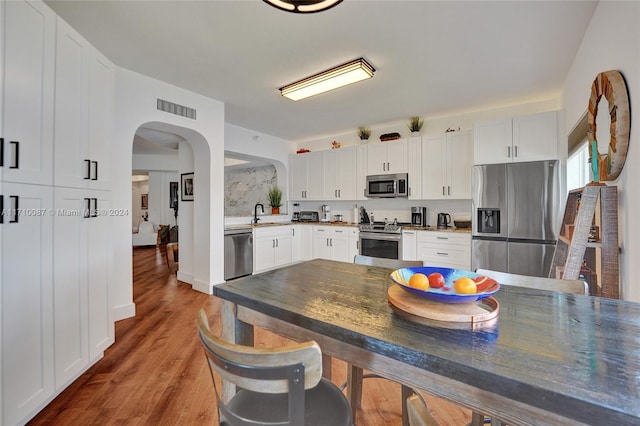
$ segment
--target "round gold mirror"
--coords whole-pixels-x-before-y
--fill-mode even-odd
[[[608,181],[615,180],[623,169],[627,154],[629,141],[630,127],[629,99],[626,85],[623,76],[616,70],[599,73],[592,85],[588,111],[588,131],[589,153],[591,158],[595,181]],[[603,116],[608,111],[608,117],[598,117],[598,108]],[[605,130],[608,123],[609,131]],[[602,100],[603,95],[607,101]]]

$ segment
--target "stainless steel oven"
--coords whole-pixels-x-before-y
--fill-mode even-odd
[[[382,258],[395,259],[399,260],[402,259],[402,230],[399,225],[391,224],[361,224],[359,235],[359,253],[363,255]]]

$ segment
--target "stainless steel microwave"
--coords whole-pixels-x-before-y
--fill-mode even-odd
[[[371,198],[383,198],[408,197],[408,173],[402,174],[368,175],[366,181],[365,196]]]

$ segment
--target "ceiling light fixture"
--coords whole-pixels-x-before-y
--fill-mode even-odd
[[[279,9],[295,13],[313,13],[326,10],[342,2],[342,0],[302,0],[298,1],[294,0],[262,0],[266,3]]]
[[[283,96],[295,101],[309,97],[373,77],[375,70],[366,60],[360,58],[355,60],[306,78],[297,82],[287,85],[279,89]]]

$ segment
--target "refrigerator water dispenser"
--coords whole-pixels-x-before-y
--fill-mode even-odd
[[[478,231],[479,233],[500,234],[500,209],[494,209],[478,208],[477,210],[478,218],[477,216]]]

